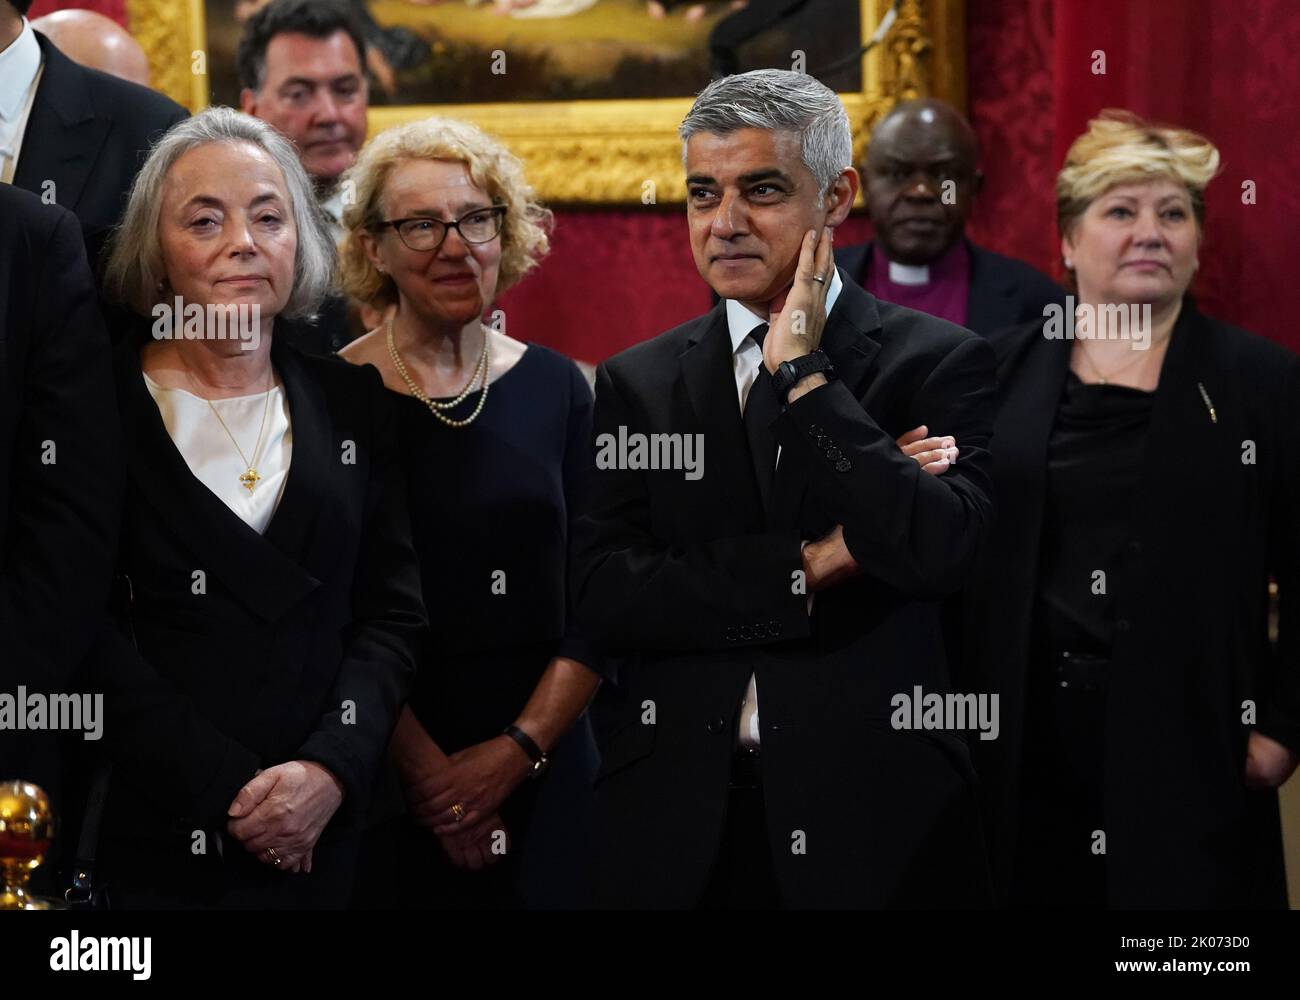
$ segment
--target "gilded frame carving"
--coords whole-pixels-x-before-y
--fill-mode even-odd
[[[371,107],[370,132],[436,113],[471,120],[506,142],[527,164],[530,178],[544,201],[551,204],[617,205],[642,203],[647,181],[653,181],[657,203],[683,203],[685,192],[676,128],[692,102],[687,98],[672,99]],[[882,43],[863,56],[863,91],[841,94],[855,131],[855,152],[860,158],[871,127],[899,100],[935,95],[965,108],[965,0],[902,0],[895,23]],[[155,87],[194,112],[209,102],[206,72],[205,15],[202,0],[125,0],[132,31],[148,54]],[[891,6],[891,0],[859,0],[864,41],[874,31]]]

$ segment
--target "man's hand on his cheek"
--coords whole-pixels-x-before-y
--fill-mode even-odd
[[[805,235],[793,284],[779,312],[770,316],[768,333],[764,340],[764,363],[770,373],[774,373],[781,363],[812,353],[819,348],[826,319],[825,302],[833,270],[833,236],[830,227],[822,227],[820,234],[812,229]]]

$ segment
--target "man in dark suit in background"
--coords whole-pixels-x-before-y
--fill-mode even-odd
[[[110,363],[110,349],[77,221],[69,212],[10,185],[0,184],[0,359],[0,692],[16,697],[18,686],[45,697],[66,691],[99,628],[112,579],[124,481]],[[0,729],[0,780],[19,778],[42,784],[62,813],[55,733]]]
[[[367,51],[363,25],[352,5],[341,0],[274,0],[246,21],[238,49],[241,110],[271,123],[295,144],[301,162],[315,185],[320,206],[329,221],[336,243],[344,234],[341,223],[346,194],[338,186],[339,178],[353,163],[366,138],[369,89],[366,75]],[[285,320],[277,325],[277,336],[316,356],[332,354],[354,339],[345,296],[331,293],[324,301],[315,320]]]
[[[184,108],[157,92],[79,65],[62,54],[47,38],[31,29],[24,16],[32,0],[0,0],[0,170],[2,179],[72,211],[80,221],[91,266],[98,273],[102,265],[100,253],[125,206],[125,198],[152,141],[188,114]]]
[[[949,691],[937,602],[963,585],[992,516],[988,457],[995,361],[988,343],[951,324],[874,299],[832,266],[830,230],[845,220],[857,191],[848,118],[835,93],[805,74],[765,69],[717,80],[701,93],[680,129],[687,153],[688,219],[696,267],[722,300],[711,312],[607,360],[597,372],[592,496],[574,532],[573,591],[579,625],[617,656],[617,681],[607,696],[602,768],[597,785],[596,901],[610,906],[879,907],[985,905],[989,889],[968,747],[954,727],[903,733],[890,723],[899,693]],[[929,475],[894,443],[896,435],[923,422],[944,429],[961,441],[961,461],[942,475]]]
[[[1062,288],[1025,262],[988,251],[965,238],[964,229],[984,177],[978,169],[978,149],[975,135],[966,119],[947,103],[933,99],[904,102],[891,111],[874,129],[862,173],[866,201],[876,240],[836,251],[836,260],[859,284],[878,298],[935,315],[984,335],[1043,316],[1044,305],[1065,302]]]

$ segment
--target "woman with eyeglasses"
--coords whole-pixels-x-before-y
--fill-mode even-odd
[[[431,117],[375,136],[345,178],[355,196],[344,216],[342,279],[345,291],[384,315],[384,322],[341,352],[347,362],[374,365],[398,400],[414,536],[432,628],[414,690],[389,750],[401,798],[394,794],[389,819],[376,824],[356,895],[360,905],[559,908],[581,903],[596,753],[585,709],[599,682],[592,655],[568,624],[565,581],[569,519],[577,508],[592,413],[592,392],[573,362],[543,347],[522,343],[482,319],[498,294],[521,279],[547,250],[550,214],[534,201],[520,163],[508,150],[469,124]]]

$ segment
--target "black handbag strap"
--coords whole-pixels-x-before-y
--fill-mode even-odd
[[[95,897],[100,888],[95,882],[94,869],[98,847],[100,827],[111,781],[112,765],[108,762],[102,762],[96,767],[90,790],[78,840],[70,888],[65,891],[65,899],[71,906],[93,906],[96,902]]]

